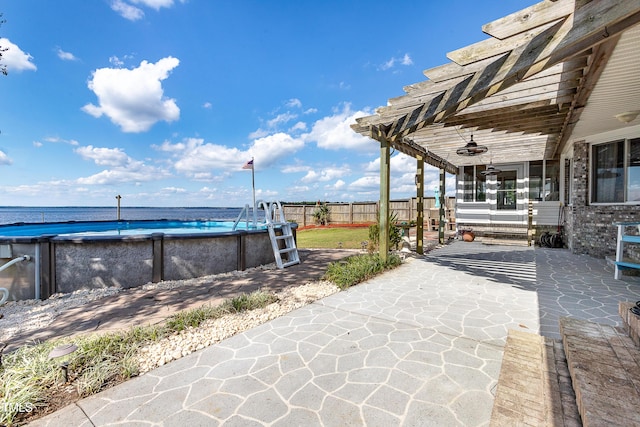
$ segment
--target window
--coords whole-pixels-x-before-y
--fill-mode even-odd
[[[529,199],[539,201],[543,200],[542,190],[543,170],[543,161],[532,161],[529,165]]]
[[[559,201],[559,162],[556,160],[547,160],[545,161],[532,161],[529,165],[529,199],[540,201]]]
[[[480,173],[487,168],[483,165],[476,166],[463,166],[463,202],[486,202],[486,177]]]
[[[563,200],[565,205],[569,205],[572,203],[571,199],[572,193],[572,189],[571,185],[572,179],[572,159],[564,159],[564,196]]]
[[[640,202],[640,138],[628,140],[621,140],[592,146],[592,178],[591,199],[592,203],[617,203]]]
[[[481,172],[485,171],[486,167],[485,165],[479,165],[475,167],[476,171],[475,179],[476,177],[475,194],[475,201],[480,202],[486,202],[486,178]]]

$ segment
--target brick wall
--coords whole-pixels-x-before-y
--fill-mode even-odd
[[[583,141],[574,144],[573,165],[573,180],[572,205],[565,208],[565,242],[573,254],[585,254],[600,258],[615,255],[617,230],[614,222],[631,222],[640,221],[640,210],[639,206],[619,205],[595,206],[589,205],[589,144]]]

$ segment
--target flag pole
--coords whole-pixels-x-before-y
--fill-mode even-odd
[[[253,219],[254,227],[257,227],[257,210],[255,192],[255,172],[254,174],[255,166],[254,157],[252,157],[251,164],[252,178],[252,182],[253,204]]]

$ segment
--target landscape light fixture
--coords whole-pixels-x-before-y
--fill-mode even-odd
[[[493,176],[497,175],[502,172],[501,170],[494,167],[491,160],[491,162],[490,163],[485,170],[480,172],[481,175],[486,176]]]
[[[486,153],[489,149],[485,146],[479,145],[473,140],[473,133],[469,142],[463,147],[457,149],[456,154],[464,156],[474,156],[480,154]]]
[[[74,352],[79,348],[74,344],[66,344],[57,347],[50,351],[48,358],[52,359],[64,356]],[[69,362],[65,361],[60,364],[60,368],[61,368],[63,372],[64,382],[67,383],[68,381],[68,370]]]

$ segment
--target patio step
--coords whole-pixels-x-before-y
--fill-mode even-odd
[[[640,351],[623,329],[572,318],[560,318],[560,330],[578,407],[584,426],[602,426],[607,425],[640,426],[640,381]]]
[[[534,334],[510,329],[507,339],[490,422],[491,427],[510,427],[515,425],[538,426],[560,426],[573,427],[582,425],[580,419],[561,341]]]
[[[619,314],[623,321],[624,328],[626,329],[628,335],[632,340],[636,346],[640,348],[640,317],[633,314],[630,310],[636,303],[630,302],[619,302]]]

